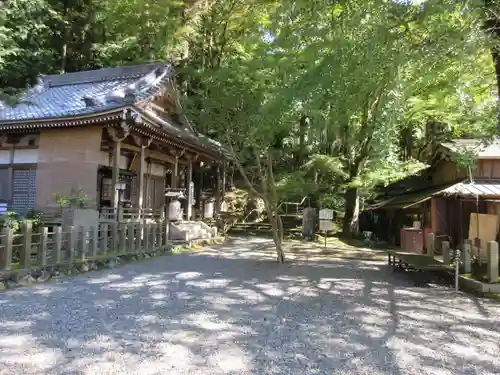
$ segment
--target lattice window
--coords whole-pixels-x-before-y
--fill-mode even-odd
[[[36,202],[36,169],[13,169],[13,189],[11,210],[22,216],[26,215],[30,209],[34,209]]]
[[[101,200],[105,201],[109,200],[113,200],[114,193],[113,188],[112,179],[110,178],[103,178],[102,180],[101,195]]]

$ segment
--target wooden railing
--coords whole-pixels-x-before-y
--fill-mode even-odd
[[[157,223],[137,222],[121,223],[103,223],[96,227],[85,228],[81,227],[69,227],[64,229],[60,226],[48,227],[42,227],[33,232],[30,222],[24,222],[20,231],[14,233],[12,228],[4,228],[0,233],[0,279],[5,279],[6,275],[36,268],[44,269],[50,266],[67,265],[74,263],[80,263],[87,260],[112,258],[118,255],[138,253],[152,251],[168,245],[168,221]]]
[[[145,208],[141,209],[135,208],[121,208],[117,209],[105,207],[103,207],[99,210],[100,212],[100,222],[141,222],[145,220],[161,220],[163,217],[163,210],[159,209],[155,210],[151,208]]]

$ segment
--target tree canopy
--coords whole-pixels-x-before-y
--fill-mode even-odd
[[[176,65],[186,111],[198,130],[220,140],[232,152],[241,176],[253,193],[264,198],[270,215],[275,218],[279,200],[312,195],[322,204],[344,209],[344,233],[356,232],[359,198],[368,198],[379,183],[387,183],[418,170],[432,157],[433,142],[456,137],[487,137],[498,133],[497,87],[499,66],[500,27],[496,23],[498,2],[493,0],[462,1],[450,0],[406,1],[376,0],[305,0],[287,1],[265,0],[158,0],[9,0],[0,7],[0,83],[5,97],[33,83],[37,75],[159,60],[169,60]],[[278,233],[280,224],[278,217],[273,224]]]

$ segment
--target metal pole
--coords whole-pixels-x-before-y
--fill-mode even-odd
[[[326,250],[327,242],[327,231],[324,231],[324,247]]]

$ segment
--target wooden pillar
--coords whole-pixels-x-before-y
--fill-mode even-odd
[[[146,147],[143,145],[141,145],[140,148],[137,172],[137,177],[138,181],[137,186],[138,192],[137,190],[136,198],[137,200],[136,205],[139,209],[143,208],[144,198],[144,185],[145,159]]]
[[[226,165],[225,160],[222,164],[222,201],[222,205],[224,202],[226,191]]]
[[[136,135],[133,135],[132,137],[134,141],[140,148],[138,155],[139,158],[137,164],[137,182],[136,201],[135,203],[136,207],[140,209],[144,207],[145,203],[145,192],[147,188],[145,179],[146,165],[146,150],[150,145],[153,139]]]
[[[199,180],[198,199],[198,206],[201,213],[202,218],[204,214],[202,195],[203,195],[204,173],[204,168],[203,170],[204,163],[200,161],[199,168]]]
[[[119,127],[108,127],[107,130],[111,138],[114,142],[113,150],[112,171],[112,186],[114,194],[113,195],[113,208],[116,209],[118,208],[119,198],[119,191],[116,190],[116,185],[119,180],[120,174],[121,143],[129,134],[129,129],[125,122],[126,121],[122,121]]]
[[[174,155],[174,161],[172,175],[172,188],[178,188],[179,184],[178,186],[179,165],[179,155],[175,154],[177,155]]]
[[[187,170],[187,187],[188,191],[187,192],[188,196],[187,199],[186,212],[187,220],[192,220],[192,210],[194,191],[194,186],[191,188],[192,179],[193,175],[193,163],[190,159]]]
[[[113,195],[114,199],[113,200],[113,208],[116,209],[118,208],[119,200],[119,196],[120,192],[115,188],[119,180],[120,169],[119,165],[121,153],[121,140],[115,140],[113,152],[112,176],[112,186],[114,194]]]
[[[221,199],[221,183],[220,168],[219,164],[217,164],[216,171],[216,182],[215,201],[215,213],[216,215],[220,213]]]

